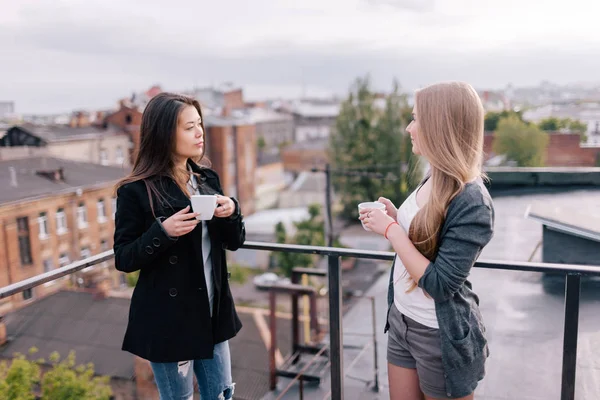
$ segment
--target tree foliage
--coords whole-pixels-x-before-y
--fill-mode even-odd
[[[489,111],[491,112],[486,113],[484,121],[484,131],[494,132],[498,129],[498,125],[500,120],[510,117],[516,117],[519,121],[525,122],[520,111],[504,110],[500,112],[495,112]]]
[[[413,155],[409,136],[405,131],[411,111],[405,95],[400,93],[399,85],[394,83],[392,92],[384,97],[371,91],[369,77],[357,79],[347,98],[342,104],[335,128],[330,137],[330,159],[333,165],[332,181],[342,205],[341,218],[353,220],[358,217],[357,204],[364,201],[376,200],[380,195],[389,198],[398,206],[416,186],[421,178],[418,157]],[[388,179],[375,178],[366,173],[379,173]]]
[[[493,151],[498,154],[505,154],[508,160],[516,161],[518,167],[539,167],[544,166],[549,138],[547,133],[541,130],[535,125],[531,124],[527,124],[514,116],[511,116],[500,120],[498,127],[495,133],[495,138],[493,146]]]
[[[9,366],[6,361],[0,364],[0,398],[4,400],[33,400],[37,398],[36,393],[41,392],[40,400],[109,400],[112,395],[112,390],[109,384],[109,377],[103,377],[95,376],[93,364],[75,366],[75,353],[71,352],[68,357],[61,361],[59,354],[55,352],[50,355],[50,368],[42,377],[41,370],[42,365],[46,365],[46,361],[42,359],[32,361],[20,354],[16,354]],[[33,354],[38,350],[32,349],[29,353]]]

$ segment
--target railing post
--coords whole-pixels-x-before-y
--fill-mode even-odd
[[[378,374],[379,370],[378,365],[377,339],[376,310],[375,297],[371,297],[372,321],[373,337],[374,361],[374,383],[373,392],[379,392],[379,379]]]
[[[271,391],[275,390],[277,385],[276,362],[276,356],[275,358],[277,344],[276,343],[276,295],[275,291],[271,290],[269,294],[270,314],[270,343],[269,352],[270,386]]]
[[[330,333],[331,390],[332,396],[332,400],[341,400],[344,398],[343,393],[343,364],[342,341],[342,297],[340,256],[328,256],[328,279],[330,307],[329,305]]]
[[[565,292],[565,309],[563,345],[562,379],[561,388],[561,400],[575,400],[575,395],[576,364],[577,358],[578,325],[579,319],[579,307],[580,297],[581,275],[577,274],[569,273],[566,275]]]

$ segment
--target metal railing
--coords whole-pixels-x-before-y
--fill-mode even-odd
[[[328,275],[330,334],[329,350],[331,363],[330,378],[332,400],[342,400],[344,396],[343,380],[342,327],[342,318],[341,257],[349,257],[392,261],[396,254],[388,252],[309,246],[254,242],[246,242],[243,248],[252,250],[314,254],[328,257]],[[565,293],[563,353],[561,391],[561,400],[575,400],[575,385],[579,323],[579,312],[581,281],[581,276],[600,276],[600,267],[579,265],[489,260],[480,260],[474,266],[478,268],[558,274],[566,276]],[[93,265],[109,260],[114,256],[111,249],[100,254],[5,287],[0,289],[0,299],[17,294],[26,290],[71,274]]]

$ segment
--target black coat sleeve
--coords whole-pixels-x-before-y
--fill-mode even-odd
[[[175,243],[177,239],[170,238],[163,229],[159,221],[155,220],[149,228],[145,230],[145,220],[139,196],[140,191],[138,181],[121,187],[117,190],[117,208],[115,218],[114,248],[116,269],[123,272],[132,272],[141,269],[153,261]]]

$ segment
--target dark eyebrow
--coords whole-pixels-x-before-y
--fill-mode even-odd
[[[196,122],[196,121],[188,121],[186,124],[186,125],[191,124],[195,124]],[[198,118],[198,119],[197,121],[202,121],[202,118]]]

